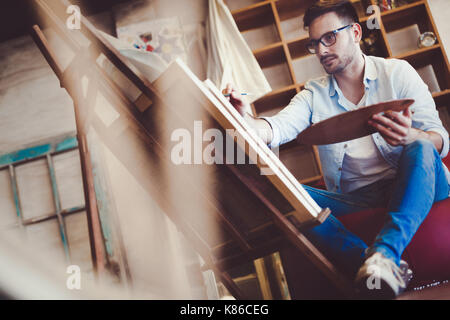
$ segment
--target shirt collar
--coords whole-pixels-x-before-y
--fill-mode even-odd
[[[369,88],[369,84],[368,80],[372,81],[377,79],[378,74],[375,66],[374,63],[370,57],[363,54],[364,60],[365,58],[364,79],[364,84],[366,88]],[[330,87],[329,94],[330,96],[334,96],[336,92],[337,83],[333,75],[330,78]]]
[[[377,70],[373,61],[372,58],[363,54],[363,56],[365,60],[365,65],[364,82],[366,86],[367,87],[368,87],[367,80],[376,80],[378,75]]]

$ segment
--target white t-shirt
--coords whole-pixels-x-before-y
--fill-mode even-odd
[[[367,136],[345,142],[347,146],[342,166],[341,182],[341,189],[343,193],[347,193],[382,179],[386,179],[393,178],[397,171],[389,164],[385,160],[376,146],[371,134]],[[367,90],[366,92],[356,107],[357,108],[362,107],[365,103]]]

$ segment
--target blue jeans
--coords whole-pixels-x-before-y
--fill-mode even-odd
[[[449,186],[439,154],[433,144],[427,140],[418,140],[404,147],[399,161],[396,177],[392,179],[379,181],[346,194],[335,193],[302,185],[319,206],[331,208],[332,213],[323,223],[304,232],[307,237],[340,269],[348,276],[353,277],[366,258],[375,252],[381,252],[387,257],[399,264],[402,253],[429,212],[433,203],[447,198],[449,193]],[[387,207],[386,222],[370,247],[354,234],[347,230],[337,217],[354,212],[377,207]]]

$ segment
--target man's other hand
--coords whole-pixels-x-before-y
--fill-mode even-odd
[[[376,114],[372,116],[371,120],[368,121],[369,125],[373,126],[389,144],[393,146],[406,145],[416,140],[418,137],[419,132],[415,129],[411,127],[412,125],[412,115],[411,111],[408,106],[403,112],[395,112],[389,111],[384,113],[384,115]]]

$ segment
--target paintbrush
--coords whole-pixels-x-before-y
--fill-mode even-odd
[[[253,95],[250,93],[240,93],[240,95]],[[228,93],[223,95],[225,96],[226,97],[227,97],[231,95],[232,94]]]

